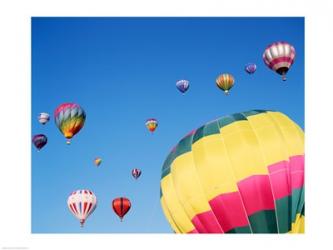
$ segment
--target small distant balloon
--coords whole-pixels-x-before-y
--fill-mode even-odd
[[[47,113],[41,112],[43,113],[41,113],[38,115],[38,119],[39,123],[43,124],[44,126],[50,119],[50,115]]]
[[[152,133],[155,131],[158,125],[158,123],[156,119],[152,118],[149,119],[148,118],[145,124],[148,130]]]
[[[248,63],[247,65],[246,63],[245,70],[248,74],[252,74],[256,71],[257,67],[256,64],[252,63]]]
[[[34,135],[32,139],[32,142],[38,150],[39,152],[47,143],[47,139],[46,135],[42,134],[36,134],[38,135]]]
[[[136,179],[138,179],[139,178],[141,174],[141,170],[136,168],[135,168],[133,169],[132,170],[132,176]]]
[[[114,211],[119,217],[122,222],[123,218],[127,213],[130,209],[131,207],[131,203],[129,199],[125,197],[121,197],[114,199],[112,202],[112,207]]]
[[[228,95],[230,90],[233,86],[235,81],[233,76],[230,74],[225,73],[220,75],[219,75],[216,80],[217,87],[224,91],[225,94]]]
[[[189,81],[187,80],[180,80],[176,82],[176,86],[178,90],[184,94],[189,88]]]
[[[102,161],[102,159],[98,157],[94,159],[94,163],[97,167],[100,166],[100,165]]]
[[[72,214],[79,220],[82,228],[86,220],[94,211],[97,205],[97,199],[95,195],[92,191],[88,190],[79,190],[72,192],[68,198],[67,203],[69,209]]]
[[[64,103],[57,107],[57,108],[54,113],[55,121],[56,124],[60,131],[67,139],[67,144],[70,144],[70,139],[81,130],[84,125],[86,117],[85,111],[78,104],[72,103]]]

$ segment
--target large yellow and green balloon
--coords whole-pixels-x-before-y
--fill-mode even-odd
[[[64,103],[57,107],[57,108],[54,113],[55,121],[56,124],[60,131],[67,139],[67,144],[70,144],[70,140],[73,136],[79,132],[84,125],[86,117],[85,111],[77,104],[73,103]]]
[[[161,195],[160,199],[163,211],[173,230],[177,233],[304,233],[304,134],[301,128],[284,114],[276,111],[253,110],[246,112],[232,114],[210,122],[195,130],[180,140],[170,153],[164,163],[161,178]]]

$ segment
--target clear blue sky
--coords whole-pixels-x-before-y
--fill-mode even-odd
[[[162,212],[159,201],[159,186],[161,167],[171,148],[188,132],[211,120],[227,114],[255,109],[269,109],[278,110],[286,114],[304,128],[304,18],[32,18],[32,134],[43,133],[49,138],[48,144],[39,152],[32,146],[32,233],[146,233],[167,233],[172,232]],[[66,146],[65,139],[55,125],[53,114],[56,107],[63,102],[75,102],[83,107],[87,116],[84,128],[74,137],[70,146]],[[262,54],[267,45],[279,39],[293,44],[296,50],[296,59],[287,76],[287,82],[282,82],[281,77],[266,67],[262,59]],[[76,189],[90,189],[97,195],[98,207],[87,221],[84,228],[80,228],[79,222],[67,209],[67,196]],[[124,196],[131,200],[132,208],[121,223],[111,208],[112,198]],[[227,72],[235,76],[235,85],[228,97],[216,87],[215,80],[218,75]],[[145,120],[152,117],[157,118],[160,124],[153,136],[145,129]],[[174,86],[178,79],[189,79],[190,90],[183,96]],[[40,112],[51,113],[51,121],[45,126],[38,123],[37,117]],[[245,74],[244,65],[253,61],[258,67],[254,75]],[[131,177],[131,168],[141,168],[142,176],[136,181]],[[93,160],[98,155],[104,160],[99,168],[94,167]]]

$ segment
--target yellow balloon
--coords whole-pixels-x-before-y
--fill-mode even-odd
[[[164,162],[160,184],[161,188],[161,204],[163,211],[173,230],[178,233],[304,233],[304,134],[301,128],[284,114],[276,111],[254,110],[229,115],[205,124],[180,140],[170,153]]]

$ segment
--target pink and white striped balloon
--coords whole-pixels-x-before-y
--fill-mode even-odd
[[[278,41],[280,42],[275,42],[269,45],[265,50],[263,54],[263,59],[265,63],[268,67],[276,72],[281,75],[282,75],[282,80],[285,81],[286,79],[286,75],[289,69],[294,62],[296,53],[294,47],[290,44],[286,42],[284,42]]]

